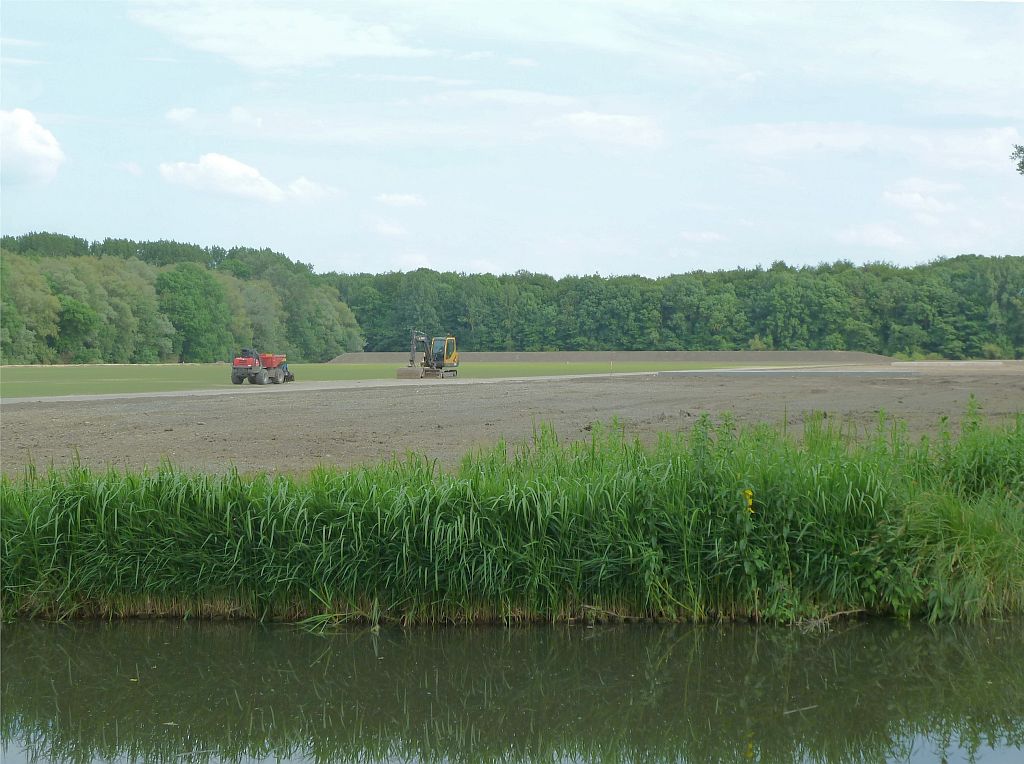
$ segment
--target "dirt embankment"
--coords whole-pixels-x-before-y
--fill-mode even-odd
[[[225,470],[306,472],[318,464],[350,465],[373,462],[414,451],[454,467],[466,452],[506,441],[526,441],[541,423],[550,424],[565,441],[588,437],[593,422],[617,419],[629,433],[651,442],[659,432],[686,431],[703,412],[716,418],[729,411],[739,423],[768,422],[798,428],[807,411],[824,411],[864,432],[874,429],[881,411],[906,419],[912,435],[936,430],[943,415],[956,425],[973,393],[991,417],[1005,419],[1024,409],[1024,363],[1011,362],[980,368],[976,365],[848,367],[844,370],[673,373],[520,380],[439,380],[339,383],[332,388],[304,389],[301,382],[283,388],[205,395],[200,392],[109,400],[5,402],[0,421],[0,466],[7,475],[19,474],[31,461],[41,468],[70,465],[76,458],[89,467],[156,467],[164,458],[181,467],[207,471]]]
[[[460,359],[465,363],[478,362],[509,363],[518,362],[541,363],[607,363],[611,362],[704,363],[729,365],[736,364],[755,366],[785,364],[825,364],[829,365],[875,363],[889,363],[892,359],[885,356],[867,353],[840,351],[577,351],[555,352],[468,352],[460,352]],[[410,355],[406,352],[382,352],[348,353],[337,356],[329,363],[404,363]]]

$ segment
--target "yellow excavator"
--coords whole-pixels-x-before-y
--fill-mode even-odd
[[[407,366],[397,370],[397,379],[446,378],[456,377],[459,360],[455,337],[449,334],[442,337],[429,338],[424,332],[413,329],[411,333],[410,354]]]

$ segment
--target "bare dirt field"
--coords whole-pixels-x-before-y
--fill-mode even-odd
[[[891,364],[878,363],[770,371],[669,372],[558,378],[300,383],[283,387],[5,402],[0,411],[0,464],[5,475],[19,475],[30,461],[40,468],[69,466],[76,457],[87,467],[154,467],[164,459],[182,468],[222,472],[233,465],[243,471],[305,472],[319,464],[349,465],[374,462],[415,450],[452,467],[468,451],[492,445],[502,437],[511,442],[528,439],[537,425],[549,422],[564,440],[587,437],[592,424],[617,418],[628,433],[652,441],[658,432],[687,430],[702,412],[717,418],[730,411],[739,423],[765,422],[798,426],[806,412],[823,411],[866,432],[874,428],[880,410],[906,420],[913,435],[935,431],[942,415],[957,424],[972,393],[992,419],[1007,419],[1024,409],[1024,362]]]

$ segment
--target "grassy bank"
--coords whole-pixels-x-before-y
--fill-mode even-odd
[[[230,382],[230,366],[226,364],[99,364],[95,365],[35,366],[5,366],[0,369],[0,398],[41,397],[119,393],[167,392],[206,389],[239,389]],[[459,378],[469,379],[665,371],[739,367],[744,364],[730,363],[661,362],[627,361],[610,363],[590,362],[566,362],[478,363],[463,365],[459,370]],[[305,382],[394,379],[398,363],[309,364],[295,363],[289,366],[296,375],[298,387]]]
[[[628,441],[614,428],[596,432],[590,442],[563,447],[549,431],[539,431],[533,444],[508,455],[505,445],[467,458],[456,475],[443,473],[419,457],[351,471],[318,470],[303,478],[182,473],[170,467],[141,475],[73,469],[0,482],[3,528],[2,604],[4,613],[50,617],[155,615],[409,622],[655,618],[698,621],[739,616],[785,622],[852,611],[906,617],[966,619],[1024,610],[1024,414],[1011,427],[991,427],[971,410],[960,432],[911,443],[899,424],[880,426],[875,438],[855,442],[824,418],[809,420],[800,438],[766,427],[743,430],[702,420],[688,435],[664,435],[653,449]]]

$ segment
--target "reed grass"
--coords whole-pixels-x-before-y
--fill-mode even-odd
[[[1024,610],[1024,413],[1008,426],[988,424],[973,404],[957,434],[944,427],[938,437],[910,441],[902,424],[884,422],[865,440],[820,414],[807,420],[800,438],[767,425],[740,429],[728,417],[716,424],[703,417],[688,434],[664,434],[650,448],[627,438],[620,426],[596,427],[589,441],[565,445],[546,427],[529,444],[474,453],[451,475],[420,455],[350,471],[320,468],[303,477],[181,472],[169,464],[150,472],[97,472],[81,467],[0,480],[3,566],[0,570],[0,602],[4,615],[52,618],[158,616],[302,620],[321,625],[344,621],[420,623],[651,619],[686,621],[744,618],[787,623],[841,612],[967,620]]]

